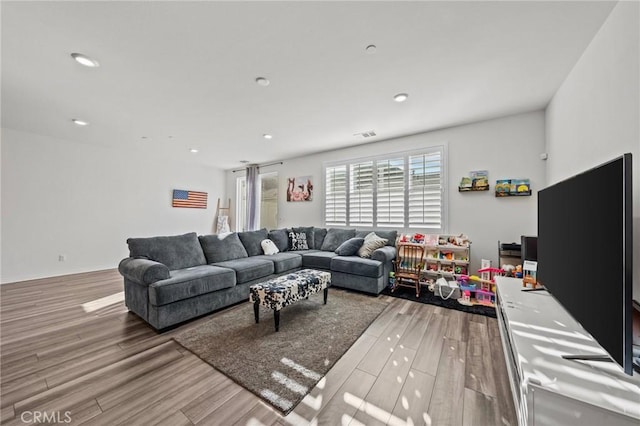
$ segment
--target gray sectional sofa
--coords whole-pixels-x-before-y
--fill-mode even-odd
[[[209,235],[197,236],[195,232],[182,235],[127,239],[130,255],[119,263],[119,270],[124,278],[125,303],[128,308],[156,329],[161,330],[247,299],[250,285],[303,268],[326,270],[332,272],[332,285],[378,295],[387,284],[395,253],[396,231],[374,231],[376,235],[387,240],[386,245],[373,250],[368,259],[351,253],[350,245],[357,244],[373,231],[357,231],[353,229],[327,229],[314,227],[268,230],[267,229],[221,235]],[[264,239],[271,239],[281,252],[265,256],[261,243]],[[306,237],[306,243],[296,240],[290,240],[294,236]]]

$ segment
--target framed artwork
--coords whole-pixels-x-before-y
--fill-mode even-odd
[[[287,189],[286,196],[288,202],[312,201],[313,191],[312,176],[300,176],[302,177],[288,178],[287,181]]]

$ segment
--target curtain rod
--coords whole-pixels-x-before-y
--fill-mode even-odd
[[[274,165],[283,164],[282,160],[278,162],[276,162],[264,164],[259,164],[258,167],[265,167]],[[246,168],[242,168],[240,169],[236,169],[232,170],[233,173],[246,170]]]

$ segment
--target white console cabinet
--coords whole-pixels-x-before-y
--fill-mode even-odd
[[[497,287],[497,315],[514,401],[520,425],[550,426],[569,425],[589,426],[640,425],[640,376],[635,372],[633,377],[625,374],[618,365],[608,362],[565,360],[561,355],[599,355],[605,353],[595,340],[586,332],[547,291],[522,292],[522,279],[496,277]]]

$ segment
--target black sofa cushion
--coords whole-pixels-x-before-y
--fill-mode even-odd
[[[212,235],[199,236],[199,240],[202,247],[208,263],[210,264],[235,259],[248,257],[247,251],[241,242],[237,233],[230,233],[232,234]]]
[[[195,232],[173,236],[161,236],[146,238],[130,238],[126,240],[130,251],[130,257],[149,259],[164,264],[171,270],[177,270],[207,264],[206,259]]]
[[[295,227],[290,230],[301,236],[303,233],[306,238],[308,249],[314,249],[315,245],[314,240],[314,227]]]

